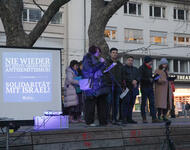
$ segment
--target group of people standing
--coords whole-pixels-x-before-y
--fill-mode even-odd
[[[74,119],[81,118],[82,111],[84,114],[84,120],[87,125],[91,126],[95,126],[95,107],[97,107],[97,111],[99,123],[100,126],[105,126],[109,123],[116,124],[120,124],[137,123],[132,117],[133,108],[135,104],[136,96],[139,95],[139,87],[142,95],[141,100],[141,114],[143,123],[148,123],[146,116],[146,108],[147,100],[149,100],[150,113],[152,117],[152,123],[159,123],[165,121],[167,121],[167,117],[166,117],[168,110],[172,109],[173,105],[172,100],[172,90],[171,86],[174,80],[174,78],[169,77],[168,70],[168,62],[166,58],[162,58],[160,61],[160,64],[157,70],[153,74],[152,69],[152,58],[149,56],[145,56],[144,59],[143,65],[138,68],[133,66],[134,60],[133,56],[128,56],[124,66],[118,59],[118,48],[111,48],[109,57],[105,59],[101,57],[101,49],[96,46],[90,46],[88,53],[84,57],[82,61],[82,68],[80,69],[81,75],[78,74],[78,65],[77,61],[73,60],[70,65],[67,69],[66,74],[66,78],[64,90],[64,106],[68,112],[72,122],[74,117]],[[76,89],[79,88],[79,79],[90,79],[91,88],[87,90],[82,91],[78,95]],[[125,96],[121,98],[122,92],[126,92]],[[83,108],[79,110],[78,107]],[[77,76],[82,78],[76,78]]]

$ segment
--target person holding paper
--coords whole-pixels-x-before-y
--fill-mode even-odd
[[[69,115],[69,121],[72,123],[76,123],[77,121],[77,116],[78,112],[77,108],[78,104],[78,97],[76,91],[75,86],[79,84],[77,80],[73,79],[78,76],[77,68],[78,70],[78,62],[77,60],[73,60],[70,62],[70,66],[66,69],[66,76],[64,88],[64,109],[65,113]]]
[[[107,97],[108,106],[107,108],[108,122],[110,122],[113,124],[117,124],[118,120],[117,115],[118,117],[119,103],[119,97],[122,91],[121,92],[122,76],[122,69],[123,65],[121,63],[118,59],[118,49],[116,48],[111,48],[110,51],[110,55],[106,60],[106,66],[109,68],[113,63],[117,63],[116,64],[113,68],[109,70],[109,72],[105,74],[105,79],[109,87],[110,92],[109,93]]]
[[[144,64],[139,67],[140,81],[140,86],[142,95],[141,102],[141,114],[143,121],[143,123],[148,123],[146,117],[146,113],[145,109],[147,101],[147,98],[149,101],[149,106],[152,118],[152,123],[158,123],[161,121],[157,119],[156,115],[155,102],[153,86],[154,80],[152,77],[152,58],[149,56],[145,56],[144,59]]]
[[[159,74],[160,76],[160,77],[155,83],[155,105],[158,111],[158,119],[160,120],[167,121],[168,119],[166,117],[167,113],[169,109],[172,109],[172,94],[171,81],[169,80],[173,79],[168,75],[168,62],[166,58],[162,58],[160,61],[160,63],[159,67],[155,72],[155,74]],[[162,119],[161,117],[162,114]]]
[[[133,109],[136,99],[136,97],[139,93],[138,87],[139,83],[139,75],[138,70],[137,68],[133,66],[134,61],[134,57],[132,56],[128,56],[126,63],[126,64],[123,68],[123,74],[124,82],[126,83],[126,87],[130,90],[129,91],[122,101],[122,120],[123,124],[129,123],[136,124],[137,122],[132,119],[132,113]]]
[[[109,90],[107,86],[105,81],[103,79],[103,73],[102,73],[105,69],[104,59],[101,56],[101,49],[96,46],[92,46],[89,48],[89,52],[84,56],[82,63],[83,61],[83,67],[82,71],[83,79],[91,79],[90,81],[91,86],[90,87],[88,90],[84,90],[85,98],[85,121],[87,125],[92,126],[96,126],[96,124],[94,124],[95,110],[95,105],[97,105],[97,107],[99,123],[100,126],[104,126],[107,125],[107,115],[106,111],[107,103],[106,99],[107,95],[109,92]]]

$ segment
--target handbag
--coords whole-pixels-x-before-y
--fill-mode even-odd
[[[89,79],[80,79],[79,82],[80,89],[84,91],[92,89],[93,84],[92,79],[88,78]]]

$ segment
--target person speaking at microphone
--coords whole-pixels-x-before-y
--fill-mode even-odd
[[[96,126],[96,124],[94,124],[95,116],[95,105],[97,105],[97,107],[99,123],[100,126],[104,126],[107,125],[107,116],[106,111],[107,103],[106,99],[107,95],[109,92],[109,90],[107,86],[105,81],[103,80],[103,76],[104,76],[103,72],[105,69],[104,59],[101,56],[101,50],[99,47],[95,46],[91,46],[89,49],[88,53],[85,55],[82,62],[83,62],[83,70],[82,68],[83,79],[91,79],[91,84],[90,89],[84,91],[85,99],[85,121],[87,125],[92,126]]]

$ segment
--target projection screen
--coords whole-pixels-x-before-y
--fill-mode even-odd
[[[44,112],[49,110],[54,111],[61,111],[61,58],[60,56],[61,50],[59,49],[33,48],[29,49],[23,48],[16,48],[0,47],[0,57],[1,61],[0,70],[0,118],[11,118],[17,120],[32,120],[34,116],[41,116]]]

